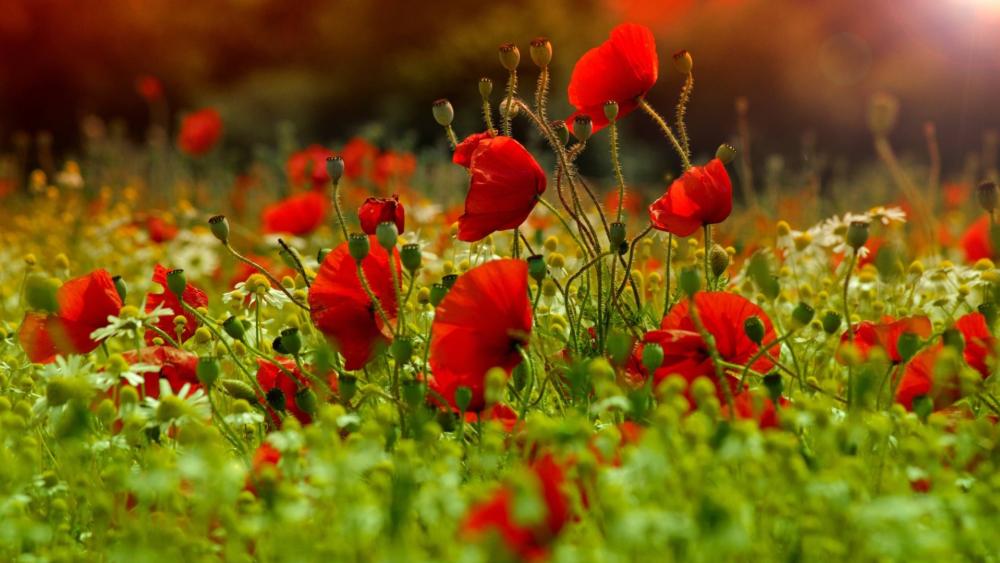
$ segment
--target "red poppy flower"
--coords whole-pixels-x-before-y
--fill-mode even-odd
[[[922,338],[927,338],[931,335],[932,327],[930,320],[924,316],[907,317],[895,321],[892,316],[885,316],[880,323],[865,321],[853,325],[850,332],[846,332],[842,335],[837,354],[838,361],[842,361],[841,354],[842,347],[852,344],[859,352],[863,361],[867,361],[873,347],[882,348],[893,363],[898,363],[902,361],[897,347],[899,338],[905,333],[910,333]]]
[[[280,479],[281,472],[278,466],[281,460],[282,456],[281,452],[268,442],[262,442],[257,448],[252,456],[251,469],[246,478],[245,489],[246,490],[256,495],[258,491],[256,486],[267,471],[274,471]]]
[[[258,383],[265,393],[277,388],[283,393],[285,400],[285,409],[287,413],[293,416],[302,424],[309,424],[312,420],[310,415],[300,409],[296,403],[296,392],[303,387],[308,387],[310,383],[304,374],[299,371],[294,361],[290,359],[279,360],[281,365],[285,370],[280,369],[275,363],[259,359],[256,377]],[[267,406],[268,413],[275,425],[280,427],[281,417],[268,404],[266,397],[258,397],[260,403]]]
[[[268,233],[286,233],[291,235],[300,236],[308,235],[322,225],[326,219],[330,205],[329,199],[320,192],[311,191],[298,195],[291,196],[277,203],[265,207],[262,214],[263,232]]]
[[[160,371],[144,373],[144,383],[138,390],[143,397],[158,398],[160,393],[159,380],[166,379],[174,392],[178,392],[185,384],[190,384],[192,389],[199,389],[201,385],[196,374],[198,359],[196,354],[168,346],[148,346],[137,350],[131,350],[122,354],[123,358],[130,364],[142,363],[160,367]]]
[[[157,216],[149,216],[146,221],[146,227],[151,241],[155,243],[160,244],[173,240],[178,235],[179,231],[178,227],[174,224],[163,219]]]
[[[384,346],[392,335],[392,327],[386,327],[358,279],[356,261],[349,254],[347,243],[343,243],[326,256],[318,274],[310,289],[308,298],[313,324],[335,344],[345,359],[345,370],[356,370],[362,368],[373,357],[377,347]],[[396,292],[393,287],[388,253],[370,236],[370,253],[361,263],[368,285],[379,301],[391,324],[397,316]],[[393,258],[397,271],[401,271],[398,252],[394,251]]]
[[[167,287],[167,269],[158,263],[154,269],[152,281],[162,287],[162,293],[148,294],[145,309],[147,313],[152,311],[161,304],[172,311],[172,315],[160,317],[156,324],[158,328],[173,338],[178,339],[173,318],[182,314],[187,321],[178,342],[184,342],[193,335],[198,326],[198,321],[194,314],[184,309],[176,296]],[[183,302],[196,309],[208,305],[208,299],[205,292],[188,282],[182,295]],[[146,331],[145,340],[148,345],[152,345],[155,338],[159,336],[155,331]]]
[[[568,90],[569,103],[576,108],[576,112],[565,121],[570,128],[576,116],[583,114],[590,116],[595,132],[606,126],[608,121],[604,113],[604,103],[614,100],[619,105],[618,120],[637,108],[638,102],[656,83],[658,75],[658,59],[654,36],[648,28],[635,24],[623,24],[613,28],[607,41],[585,53],[577,62],[572,73]]]
[[[57,312],[46,314],[31,311],[26,314],[18,334],[19,342],[32,362],[46,363],[52,361],[56,355],[89,353],[100,344],[89,336],[92,332],[107,325],[109,316],[119,315],[122,303],[111,276],[102,268],[84,276],[67,281],[57,290],[56,297],[59,308]]]
[[[985,380],[991,373],[987,361],[995,356],[996,341],[990,332],[984,316],[977,312],[962,316],[956,322],[955,327],[961,332],[965,342],[965,346],[963,350],[963,357],[970,366],[980,373]]]
[[[650,219],[655,229],[672,233],[677,236],[689,236],[704,225],[720,223],[728,217],[732,210],[732,185],[724,165],[717,157],[702,167],[693,167],[688,170],[668,188],[665,194],[652,203],[649,207]]]
[[[215,109],[206,108],[185,116],[181,123],[177,141],[180,149],[188,155],[196,157],[204,155],[211,151],[221,137],[223,125],[220,115]]]
[[[643,344],[658,343],[664,349],[664,361],[653,375],[655,386],[670,375],[678,374],[690,383],[702,376],[715,380],[715,369],[707,347],[690,316],[689,302],[685,300],[675,305],[662,321],[660,330],[650,331],[644,336],[642,344],[636,347],[626,367],[629,376],[643,378],[647,376],[641,362]],[[726,292],[702,292],[696,294],[695,299],[698,314],[706,331],[714,336],[717,350],[724,361],[744,366],[761,348],[745,335],[744,324],[749,317],[756,316],[761,320],[765,328],[763,343],[770,343],[776,339],[772,323],[766,313],[759,307],[741,296]],[[773,369],[775,362],[765,353],[751,365],[749,369],[765,374]],[[727,379],[732,393],[737,394],[739,373],[730,373]],[[769,355],[777,358],[780,353],[780,346],[772,346]],[[725,394],[716,382],[718,396],[722,402]]]
[[[770,398],[761,398],[759,405],[750,392],[745,390],[733,396],[733,404],[736,418],[757,421],[759,429],[777,428],[779,424],[778,411]],[[784,407],[791,403],[784,397],[779,397],[779,406]],[[728,405],[722,404],[722,416],[728,416]]]
[[[371,235],[375,234],[378,224],[385,222],[394,222],[397,228],[398,233],[403,233],[405,224],[405,209],[399,201],[398,196],[394,194],[391,198],[368,197],[359,209],[359,219],[361,228],[364,233]]]
[[[535,159],[520,143],[510,137],[473,134],[460,144],[453,158],[454,162],[468,168],[471,174],[469,191],[465,203],[465,212],[459,219],[458,239],[467,242],[475,242],[496,231],[518,228],[525,220],[546,188],[546,176]]]
[[[489,498],[471,508],[462,526],[463,533],[472,537],[480,537],[485,534],[496,533],[510,553],[527,560],[538,560],[544,558],[548,546],[559,534],[570,518],[569,501],[563,490],[566,481],[562,467],[549,455],[545,455],[532,465],[532,472],[537,482],[537,492],[547,511],[544,520],[533,525],[519,523],[514,513],[514,499],[516,492],[512,486],[505,485]]]
[[[430,386],[455,408],[454,391],[463,385],[472,391],[472,400],[467,410],[479,412],[484,406],[484,376],[491,367],[500,367],[509,372],[522,361],[517,347],[526,344],[532,330],[532,313],[528,295],[527,263],[520,260],[505,259],[492,261],[469,270],[459,278],[437,308],[431,330],[432,336],[429,362],[433,375]]]
[[[160,99],[163,95],[163,86],[159,79],[153,76],[147,75],[139,77],[136,81],[136,90],[146,101],[151,103]]]
[[[362,177],[365,173],[370,173],[374,165],[374,161],[378,154],[378,148],[373,145],[363,138],[357,137],[352,139],[345,145],[341,151],[341,156],[345,164],[344,176],[351,180],[356,180]]]
[[[497,403],[490,408],[478,413],[469,411],[465,413],[465,421],[471,424],[480,421],[484,423],[491,421],[499,422],[507,433],[512,432],[518,422],[518,417],[516,412],[508,405]]]
[[[980,219],[971,224],[961,237],[959,241],[968,262],[974,262],[984,258],[993,258],[993,247],[990,235],[990,221],[988,215],[983,215]]]
[[[303,150],[291,154],[286,163],[286,170],[290,183],[294,186],[303,186],[307,185],[314,189],[321,190],[330,182],[326,164],[327,158],[333,156],[333,152],[321,145],[314,144]]]
[[[917,397],[930,396],[934,391],[937,396],[934,400],[936,408],[943,407],[951,404],[958,397],[957,374],[941,378],[935,386],[935,369],[939,355],[943,349],[943,345],[939,343],[926,348],[914,356],[907,364],[896,393],[896,402],[900,403],[908,410],[913,410],[913,402]]]

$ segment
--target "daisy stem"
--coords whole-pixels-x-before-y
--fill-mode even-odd
[[[685,171],[692,167],[686,151],[668,124],[644,98],[638,98],[638,106],[642,108],[659,127],[670,142],[681,159],[683,167]]]
[[[311,309],[299,301],[269,272],[262,266],[254,261],[242,255],[237,251],[226,241],[225,246],[234,257],[252,267],[263,275],[276,287],[281,291],[297,306],[307,311]]]
[[[846,333],[852,334],[851,320],[849,306],[849,286],[853,270],[857,260],[857,249],[852,249],[852,254],[847,267],[843,288],[843,302],[844,318],[846,325]],[[848,401],[848,408],[852,403],[853,373],[852,366],[848,363],[847,397]],[[849,339],[853,343],[853,336]]]
[[[511,122],[513,101],[517,86],[517,74],[516,69],[511,71],[507,82],[506,95],[506,106],[505,111],[501,111],[503,119],[503,134],[509,137],[511,134]]]
[[[362,266],[361,261],[357,261],[356,264],[358,277],[360,284],[371,301],[377,313],[382,320],[385,326],[391,330],[392,327],[386,314],[378,298],[372,291],[364,273]]]
[[[175,348],[180,348],[179,343],[167,333],[158,327],[154,325],[149,325],[145,327],[151,330],[156,333],[163,338],[166,343]]]

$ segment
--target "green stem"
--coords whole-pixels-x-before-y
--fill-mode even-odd
[[[682,161],[683,168],[685,171],[691,168],[691,163],[685,150],[668,124],[644,98],[639,98],[638,103],[639,107],[643,109],[660,128],[664,134],[671,143]]]

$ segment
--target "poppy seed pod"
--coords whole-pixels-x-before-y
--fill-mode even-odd
[[[897,340],[896,346],[901,362],[904,363],[908,361],[915,356],[920,346],[920,336],[912,332],[903,332]]]
[[[736,149],[731,144],[721,144],[718,148],[715,156],[725,165],[732,163],[735,159],[737,155]]]
[[[834,311],[827,311],[822,318],[822,323],[823,329],[827,334],[831,335],[835,333],[839,330],[842,323],[842,316],[838,313]]]
[[[800,302],[793,311],[792,316],[794,321],[801,327],[807,326],[812,320],[815,314],[814,308],[804,302]]]
[[[856,251],[862,247],[867,242],[869,235],[869,223],[865,221],[852,221],[848,228],[846,236],[846,241],[849,246]]]
[[[229,316],[223,323],[223,329],[233,340],[242,341],[245,336],[245,326],[241,320],[234,316]]]
[[[699,291],[701,282],[699,273],[697,269],[692,267],[687,267],[680,272],[678,282],[680,288],[684,294],[690,297],[697,293]]]
[[[284,392],[278,387],[270,388],[266,393],[266,400],[269,406],[275,411],[284,412],[286,409],[286,397]]]
[[[115,275],[117,276],[112,277],[116,291],[123,302],[125,301],[127,294],[127,284],[120,275]]]
[[[376,228],[376,239],[381,246],[388,251],[391,251],[395,246],[398,239],[398,232],[395,223],[391,221],[386,221],[379,224]]]
[[[212,233],[218,240],[224,244],[227,244],[230,234],[230,228],[227,218],[223,215],[216,215],[209,218],[208,222]]]
[[[449,274],[442,277],[442,283],[447,289],[451,289],[454,285],[458,278],[458,274]]]
[[[626,238],[626,225],[621,222],[614,222],[609,225],[609,241],[612,249],[616,249],[624,243]]]
[[[472,400],[472,390],[466,386],[460,386],[454,390],[454,397],[455,403],[461,413],[465,413]]]
[[[613,100],[610,100],[604,103],[604,114],[606,118],[610,123],[616,121],[619,111],[619,106],[617,102]]]
[[[402,386],[401,393],[406,404],[412,409],[419,407],[424,403],[426,395],[426,386],[422,381],[414,379],[403,381]]]
[[[549,64],[552,58],[552,45],[548,38],[544,37],[537,37],[530,42],[530,48],[529,52],[533,62],[540,68],[546,68]]]
[[[339,156],[331,156],[326,159],[327,172],[332,184],[337,185],[344,174],[345,166],[343,158]]]
[[[437,307],[444,298],[448,291],[448,287],[442,283],[436,283],[431,286],[430,290],[429,299],[432,306]]]
[[[297,328],[287,328],[282,330],[279,337],[283,349],[289,354],[294,355],[298,355],[302,348],[301,334]]]
[[[751,341],[759,346],[762,344],[765,333],[765,327],[762,320],[757,315],[751,315],[744,320],[744,332]]]
[[[580,143],[584,143],[591,137],[593,130],[593,124],[589,115],[578,115],[574,118],[573,129],[573,134]]]
[[[772,374],[765,375],[763,379],[763,383],[768,392],[771,401],[777,406],[780,402],[780,398],[783,391],[783,382],[779,373],[770,373]]]
[[[370,249],[370,242],[368,236],[362,233],[352,233],[349,235],[348,246],[349,252],[352,258],[358,262],[360,262],[368,256]]]
[[[493,83],[491,79],[487,77],[482,77],[479,81],[478,86],[478,90],[481,96],[484,100],[488,100],[492,92],[493,87]]]
[[[447,99],[439,99],[433,102],[432,111],[434,118],[439,125],[443,127],[446,127],[450,126],[454,118],[454,111],[452,106]]]
[[[499,59],[503,67],[513,73],[518,67],[520,59],[520,54],[518,48],[512,43],[504,43],[499,48]]]
[[[408,271],[412,273],[416,271],[421,267],[422,255],[418,243],[409,243],[402,246],[400,253],[401,262]]]
[[[547,274],[547,266],[542,255],[532,255],[527,258],[529,276],[538,283],[541,283],[545,278]]]
[[[998,188],[996,184],[992,182],[984,182],[977,187],[977,199],[981,207],[988,212],[992,212],[997,208],[998,200]]]
[[[302,411],[310,415],[314,415],[316,413],[317,405],[317,398],[315,393],[307,387],[304,387],[295,393],[295,405]]]
[[[413,348],[412,341],[407,337],[398,337],[391,343],[389,351],[395,361],[400,364],[404,364],[408,362],[412,356]]]
[[[647,373],[653,373],[662,365],[664,358],[664,351],[661,345],[657,343],[649,343],[643,346],[642,355],[642,364]]]
[[[562,146],[566,145],[569,140],[569,130],[564,120],[555,120],[550,123],[550,127]]]
[[[166,284],[168,289],[179,299],[181,299],[187,286],[186,276],[183,269],[175,269],[166,273]]]
[[[196,376],[201,383],[207,388],[211,388],[220,375],[221,371],[218,361],[214,358],[210,357],[200,357],[196,367]]]
[[[691,73],[693,65],[693,59],[690,53],[686,50],[681,50],[673,53],[673,60],[675,68],[683,75],[688,75]]]

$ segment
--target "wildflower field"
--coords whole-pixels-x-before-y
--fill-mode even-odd
[[[84,122],[80,148],[60,156],[46,139],[19,138],[0,171],[0,561],[997,561],[1000,557],[1000,392],[996,337],[1000,297],[996,139],[963,172],[942,172],[935,127],[929,123],[909,159],[890,141],[900,109],[897,98],[879,93],[868,102],[869,158],[821,191],[818,171],[807,166],[753,172],[745,123],[712,154],[694,152],[685,114],[700,90],[726,78],[698,72],[697,53],[668,52],[645,25],[622,23],[574,62],[566,91],[552,87],[551,67],[560,47],[541,37],[482,53],[477,105],[430,102],[423,118],[440,126],[437,143],[409,150],[369,134],[317,145],[284,129],[273,142],[237,157],[227,147],[227,120],[214,107],[169,112],[163,82],[148,75],[134,85],[152,117],[147,141],[133,141],[95,117]],[[629,177],[636,150],[663,181],[637,184]],[[640,141],[624,129],[637,120],[652,124],[659,137]],[[654,107],[647,94],[672,91],[673,105]],[[480,115],[476,129],[460,131],[458,115]],[[576,108],[570,116],[549,110],[554,99]]]

